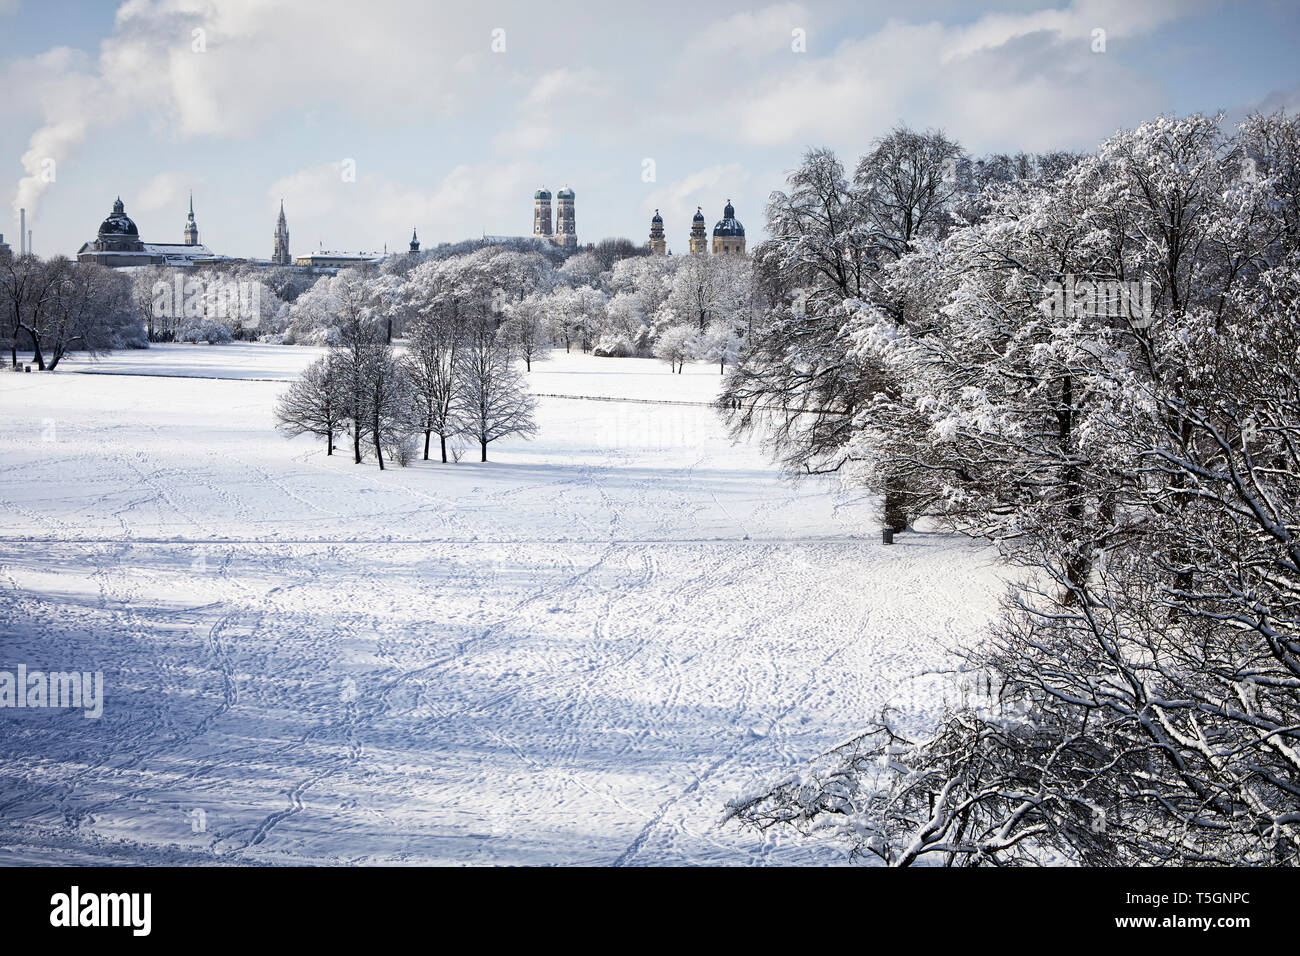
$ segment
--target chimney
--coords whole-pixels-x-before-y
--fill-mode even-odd
[[[27,250],[25,244],[27,239],[26,216],[25,207],[20,209],[20,255],[25,254]]]

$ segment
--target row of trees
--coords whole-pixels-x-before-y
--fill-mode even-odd
[[[465,438],[478,442],[482,461],[486,461],[490,442],[509,435],[531,436],[536,430],[531,397],[515,362],[516,351],[500,327],[490,287],[431,284],[409,324],[407,349],[399,355],[389,340],[390,305],[380,288],[356,272],[344,271],[330,281],[331,299],[338,333],[325,356],[314,362],[278,401],[275,413],[278,427],[289,435],[311,434],[324,438],[328,454],[334,454],[336,436],[349,435],[356,464],[372,456],[382,470],[387,459],[405,467],[416,454],[416,441],[423,439],[423,459],[429,460],[433,435],[438,437],[442,461],[458,454],[457,442]]]
[[[687,358],[729,361],[727,349],[717,350],[720,339],[734,343],[749,329],[754,285],[747,260],[714,257],[655,257],[630,254],[636,247],[611,241],[591,252],[579,253],[559,262],[537,250],[498,245],[481,246],[441,257],[398,257],[362,275],[374,298],[382,303],[387,339],[407,337],[434,287],[489,288],[490,302],[527,369],[555,347],[615,357],[661,355],[658,342],[670,330],[684,328],[699,333],[696,337],[675,334],[674,352],[689,344]],[[264,339],[292,344],[329,344],[339,337],[334,287],[336,277],[322,277],[281,310],[267,309]]]
[[[11,366],[19,367],[19,351],[31,351],[31,362],[40,370],[54,370],[67,353],[81,351],[94,355],[115,348],[145,346],[144,335],[133,303],[131,284],[125,276],[103,266],[74,263],[61,255],[46,260],[32,254],[15,256],[5,251],[0,256],[0,346],[9,352]]]
[[[995,542],[1023,577],[987,643],[969,656],[973,693],[928,737],[914,737],[885,718],[802,777],[734,804],[732,813],[753,826],[833,827],[857,853],[900,865],[931,859],[952,865],[1031,863],[1060,858],[1088,864],[1300,864],[1300,122],[1284,115],[1257,116],[1228,133],[1218,117],[1163,117],[1106,141],[1093,156],[1027,158],[994,183],[975,183],[958,147],[941,134],[897,130],[865,155],[850,180],[830,152],[812,152],[769,206],[769,241],[757,253],[768,306],[723,395],[737,433],[764,433],[791,470],[847,472],[884,497],[886,526],[902,531],[921,515]]]

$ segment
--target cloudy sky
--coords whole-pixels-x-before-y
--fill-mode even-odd
[[[654,207],[663,211],[671,249],[685,251],[690,215],[701,204],[711,224],[730,197],[753,237],[761,234],[763,200],[809,145],[830,145],[850,161],[895,123],[944,128],[973,153],[1088,147],[1159,112],[1300,108],[1300,6],[1290,0],[1231,3],[1189,0],[1074,0],[1070,2],[781,2],[463,2],[416,0],[133,0],[0,0],[0,182],[8,200],[0,229],[16,249],[18,206],[26,206],[38,253],[74,253],[121,195],[146,240],[179,242],[191,188],[202,240],[220,254],[270,256],[275,213],[284,198],[294,250],[404,248],[414,225],[425,245],[483,234],[528,234],[532,195],[538,185],[574,188],[580,241],[622,234],[643,242]]]

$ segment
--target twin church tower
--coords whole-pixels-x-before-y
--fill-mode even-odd
[[[543,238],[569,250],[577,249],[575,217],[575,192],[566,187],[553,194],[544,187],[534,192],[534,218],[532,235],[536,238]],[[698,206],[692,222],[688,245],[691,254],[705,255],[744,256],[746,252],[745,228],[736,217],[733,205],[728,198],[723,211],[723,216],[713,227],[711,246],[706,229],[706,219]],[[651,221],[648,246],[652,254],[667,255],[667,247],[663,219],[657,208]],[[555,218],[552,226],[552,198],[555,202]]]
[[[555,193],[556,213],[554,231],[552,227],[552,193],[544,187],[534,193],[534,215],[533,236],[549,240],[566,249],[576,249],[577,245],[574,206],[575,194],[572,189],[564,188]]]

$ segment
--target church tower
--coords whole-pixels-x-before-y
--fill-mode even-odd
[[[567,187],[556,192],[557,207],[555,240],[558,244],[567,249],[576,249],[577,245],[574,207],[575,193]]]
[[[420,250],[420,245],[415,227],[413,230],[412,238],[409,247],[409,253],[413,256],[418,254]]]
[[[289,233],[282,200],[278,219],[274,235],[274,247],[272,262],[279,265],[291,265],[292,261],[289,250]]]
[[[193,209],[192,192],[191,191],[189,210],[186,224],[184,228],[184,244],[193,246],[199,244],[198,230]]]
[[[666,244],[663,220],[657,208],[651,222],[648,246],[652,255],[666,255]]]
[[[697,207],[697,211],[693,218],[689,242],[689,250],[691,254],[707,254],[708,250],[705,220],[701,207]]]
[[[535,202],[533,236],[550,240],[553,236],[551,203],[552,193],[543,187],[535,192]]]

